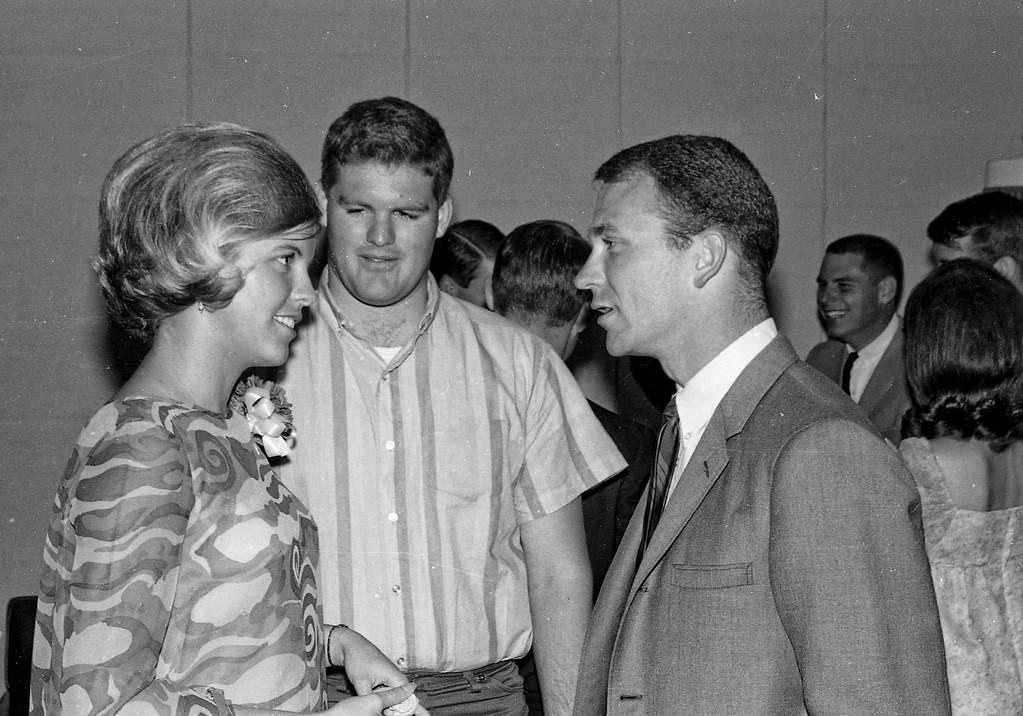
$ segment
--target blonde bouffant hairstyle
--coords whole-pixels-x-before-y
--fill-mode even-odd
[[[100,249],[94,264],[112,319],[123,328],[144,339],[150,339],[163,319],[199,302],[212,310],[226,306],[243,284],[244,276],[234,264],[240,242],[287,232],[315,236],[320,230],[320,209],[316,196],[300,166],[269,136],[231,123],[177,125],[137,144],[117,160],[104,181],[99,208]]]

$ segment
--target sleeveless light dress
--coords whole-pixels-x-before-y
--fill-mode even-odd
[[[922,502],[925,539],[943,632],[953,714],[977,716],[1023,714],[1023,538],[1023,506],[987,512],[959,509],[953,503],[946,488],[945,477],[928,441],[922,437],[903,440],[900,449],[916,480]]]

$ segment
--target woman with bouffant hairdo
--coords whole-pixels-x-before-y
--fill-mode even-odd
[[[909,296],[906,311],[906,371],[915,405],[904,417],[901,451],[913,473],[921,495],[925,540],[942,624],[953,714],[1023,714],[1023,507],[1021,503],[1023,419],[1023,295],[995,269],[967,258],[939,265]]]
[[[58,487],[46,540],[33,657],[32,701],[35,712],[78,714],[148,713],[259,714],[318,711],[325,708],[324,661],[345,667],[360,696],[340,702],[332,714],[375,715],[400,702],[417,713],[406,677],[367,641],[348,627],[321,625],[316,589],[317,531],[308,509],[281,483],[267,459],[290,449],[290,408],[278,386],[239,376],[250,367],[282,364],[313,292],[307,269],[321,232],[319,204],[299,165],[270,137],[233,124],[176,126],[134,146],[117,161],[104,181],[100,206],[100,249],[95,265],[112,319],[149,343],[139,368],[82,430]]]

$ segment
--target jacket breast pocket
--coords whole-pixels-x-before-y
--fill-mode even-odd
[[[672,585],[687,589],[720,589],[732,587],[748,586],[753,584],[753,563],[738,563],[722,565],[692,565],[676,564],[672,566],[671,576],[670,580]]]

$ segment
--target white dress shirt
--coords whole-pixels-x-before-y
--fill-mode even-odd
[[[889,323],[879,336],[861,350],[857,351],[858,357],[852,366],[849,384],[851,398],[858,403],[874,371],[900,328],[900,323],[897,315],[893,315]],[[847,351],[852,353],[852,348],[847,345]]]
[[[699,370],[684,387],[679,386],[675,396],[679,419],[679,433],[681,442],[668,494],[670,496],[720,402],[730,389],[738,377],[752,361],[778,334],[773,318],[768,318],[749,330],[724,349]]]

